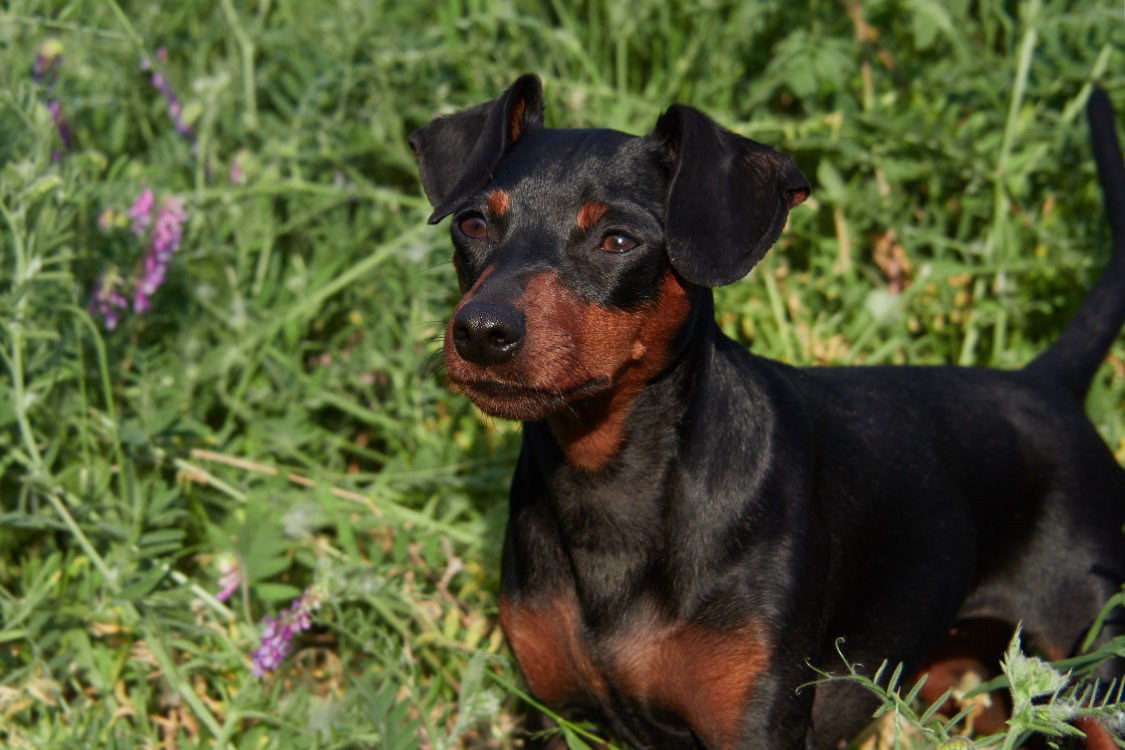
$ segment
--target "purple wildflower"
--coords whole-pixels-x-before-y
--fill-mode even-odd
[[[151,189],[144,189],[135,199],[128,212],[128,217],[132,219],[131,230],[139,238],[143,237],[151,221],[151,214],[154,203],[154,196]]]
[[[219,601],[226,601],[242,584],[242,578],[241,567],[237,559],[230,554],[221,559],[218,566],[220,575],[218,583],[222,588],[214,597]]]
[[[128,302],[117,290],[117,285],[122,281],[116,273],[108,272],[102,274],[91,296],[89,308],[91,315],[101,317],[107,330],[113,330],[119,321],[123,311],[128,308]]]
[[[254,158],[251,152],[246,149],[240,149],[234,156],[231,162],[229,170],[229,179],[232,184],[237,185],[244,185],[248,184],[254,165]]]
[[[184,121],[182,115],[182,105],[171,85],[160,71],[153,70],[150,61],[142,56],[140,64],[141,71],[152,71],[150,77],[150,84],[164,97],[169,116],[177,133],[189,141],[195,139],[191,126]],[[158,61],[163,64],[167,62],[167,51],[162,47],[157,50],[156,55]]]
[[[45,94],[49,97],[57,78],[58,72],[63,62],[63,46],[57,39],[49,39],[41,45],[32,68],[32,75],[36,84],[43,85]],[[46,105],[65,152],[73,149],[73,143],[69,127],[58,100],[47,98]],[[62,158],[63,152],[55,149],[52,153],[52,160],[57,161]]]
[[[58,39],[48,39],[40,46],[32,68],[32,75],[36,84],[45,84],[45,89],[49,92],[54,85],[58,70],[62,63],[64,47]]]
[[[288,609],[284,610],[275,617],[266,616],[261,625],[260,646],[251,654],[252,672],[255,677],[261,677],[267,672],[277,669],[285,658],[291,653],[293,648],[292,641],[293,637],[311,627],[311,612],[319,610],[321,603],[317,587],[311,585],[302,595],[295,600]]]
[[[145,252],[132,279],[133,299],[133,312],[144,313],[151,309],[150,298],[162,284],[172,256],[179,247],[182,239],[182,226],[186,219],[186,213],[182,199],[172,196],[165,197],[157,205],[152,189],[145,188],[134,200],[127,213],[131,231],[145,243]],[[116,308],[128,308],[128,303],[116,289],[116,284],[122,280],[114,275],[113,286],[106,288],[104,280],[96,287],[90,308],[102,316],[108,329],[112,330],[122,315]],[[109,208],[98,219],[99,226],[106,232],[118,225],[118,214]],[[124,225],[125,217],[121,217],[120,224]]]
[[[292,650],[291,638],[293,629],[283,627],[280,614],[277,618],[266,616],[262,622],[262,630],[259,648],[255,650],[251,657],[252,665],[252,672],[255,677],[262,677],[266,672],[275,670]]]
[[[64,149],[68,151],[72,149],[73,144],[68,124],[58,101],[52,100],[47,103],[48,108]]]
[[[178,246],[182,237],[182,224],[187,219],[182,199],[174,196],[169,196],[162,201],[158,209],[153,233],[152,242],[159,252],[173,252]]]
[[[41,51],[32,66],[32,76],[35,83],[44,85],[45,90],[49,92],[53,87],[56,80],[58,67],[55,62],[61,58],[51,58],[45,57]]]
[[[149,298],[163,282],[166,271],[173,253],[178,249],[182,236],[182,225],[186,218],[182,200],[171,196],[164,199],[158,207],[150,236],[149,245],[142,263],[142,275],[137,281],[134,296],[134,311],[138,313],[147,312],[150,308]]]

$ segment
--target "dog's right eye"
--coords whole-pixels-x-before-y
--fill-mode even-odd
[[[470,237],[477,238],[483,238],[487,236],[488,232],[488,224],[482,216],[473,214],[460,220],[459,225],[461,232]]]
[[[601,247],[604,252],[616,254],[623,253],[633,249],[638,245],[637,241],[626,235],[620,234],[611,234],[604,238]]]

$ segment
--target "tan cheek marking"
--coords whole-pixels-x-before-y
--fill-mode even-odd
[[[584,230],[588,229],[599,221],[609,209],[608,205],[601,202],[595,201],[584,204],[579,208],[576,219],[579,229]]]
[[[648,381],[669,364],[673,355],[672,342],[690,311],[690,296],[673,273],[668,271],[662,284],[661,293],[653,306],[636,313],[613,312],[613,316],[629,316],[628,322],[608,316],[599,316],[597,328],[610,328],[632,339],[619,355],[628,357],[627,361],[618,360],[615,388],[605,396],[591,399],[551,422],[571,466],[594,472],[602,470],[618,452],[624,439],[626,419],[633,402]],[[602,334],[601,340],[608,343],[614,337]]]
[[[642,320],[639,313],[603,308],[582,299],[567,289],[560,279],[552,273],[542,273],[531,278],[517,306],[527,312],[530,335],[539,339],[537,349],[549,353],[553,344],[566,345],[568,360],[556,369],[551,368],[557,382],[544,385],[576,386],[593,377],[611,377],[627,358]]]
[[[673,340],[686,320],[691,308],[691,299],[688,292],[674,272],[667,270],[663,279],[659,296],[648,316],[641,332],[640,342],[645,347],[646,353],[653,352],[647,367],[647,377],[651,378],[670,363],[673,355],[672,346]]]
[[[741,738],[745,709],[754,686],[768,667],[771,651],[766,633],[757,623],[752,622],[742,628],[721,633],[695,625],[672,628],[654,628],[647,633],[630,632],[619,636],[622,640],[615,663],[614,677],[628,693],[671,710],[687,722],[708,747],[724,748],[736,746]]]
[[[486,201],[491,213],[495,216],[502,216],[507,213],[510,206],[510,195],[506,191],[499,189],[495,189],[486,194]]]
[[[549,705],[559,705],[584,693],[592,693],[604,701],[607,696],[605,681],[594,665],[587,645],[584,639],[578,604],[573,594],[558,597],[544,606],[514,604],[506,595],[500,599],[500,623],[532,694],[538,699]]]

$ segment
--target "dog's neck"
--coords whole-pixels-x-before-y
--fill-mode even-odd
[[[556,574],[567,573],[586,612],[611,612],[618,606],[643,599],[662,601],[667,608],[690,607],[691,570],[708,561],[684,558],[684,535],[706,536],[710,527],[728,522],[725,515],[683,505],[681,487],[693,480],[682,476],[682,456],[699,425],[685,424],[683,416],[689,413],[697,379],[710,377],[715,364],[716,342],[723,338],[714,321],[710,290],[702,290],[677,344],[675,355],[667,367],[635,396],[624,421],[625,438],[604,466],[595,472],[571,463],[556,419],[525,424],[521,466],[541,480],[541,496],[527,497],[527,485],[513,491],[512,516],[517,531],[524,519],[533,519],[534,535],[557,547]],[[708,556],[716,550],[713,545],[692,545],[693,554]],[[605,407],[593,404],[572,413],[572,418]]]

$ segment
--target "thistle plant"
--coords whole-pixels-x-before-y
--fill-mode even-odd
[[[1008,681],[1013,706],[1008,730],[1002,737],[1002,750],[1011,750],[1021,746],[1028,738],[1037,733],[1056,738],[1068,736],[1082,738],[1084,733],[1068,722],[1083,718],[1093,718],[1110,731],[1120,734],[1122,717],[1125,713],[1125,683],[1115,680],[1105,687],[1098,682],[1074,681],[1072,671],[1062,672],[1043,660],[1023,653],[1020,642],[1020,633],[1018,628],[1000,665]],[[1088,669],[1099,661],[1125,653],[1125,636],[1118,636],[1094,653],[1102,658],[1091,662],[1083,659]]]
[[[847,661],[838,642],[837,649],[848,668],[847,675],[834,676],[818,671],[825,679],[817,681],[845,680],[858,683],[878,696],[883,703],[873,717],[891,716],[893,723],[892,748],[933,748],[937,750],[1013,750],[1020,747],[1033,735],[1040,734],[1055,740],[1066,737],[1082,738],[1085,734],[1071,723],[1079,719],[1093,719],[1119,738],[1125,727],[1125,683],[1113,682],[1107,686],[1080,678],[1104,661],[1125,654],[1125,636],[1118,636],[1094,651],[1063,663],[1081,665],[1073,670],[1061,671],[1052,664],[1023,652],[1020,631],[1018,627],[1000,663],[1002,676],[967,693],[967,699],[988,691],[1008,687],[1013,709],[1004,731],[983,738],[969,739],[964,723],[975,707],[970,701],[951,719],[937,713],[953,694],[952,687],[929,705],[919,710],[914,703],[927,679],[925,675],[906,689],[901,685],[902,665],[898,665],[884,681],[888,663],[884,661],[871,678],[861,673],[862,667]],[[912,727],[917,738],[907,743],[899,730],[904,726]]]

